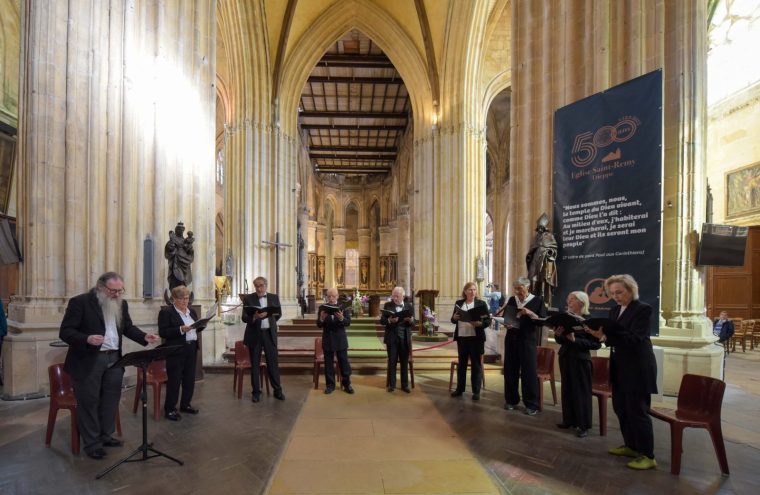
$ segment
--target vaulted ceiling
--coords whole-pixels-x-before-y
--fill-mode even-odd
[[[310,158],[316,173],[367,174],[383,174],[389,172],[396,159],[400,140],[409,122],[410,104],[407,90],[398,72],[382,50],[359,30],[352,30],[334,43],[313,69],[302,91],[299,109],[299,124],[305,135]]]

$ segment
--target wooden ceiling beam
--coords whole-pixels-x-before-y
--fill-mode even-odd
[[[313,152],[354,152],[352,153],[361,152],[388,153],[397,153],[398,150],[394,147],[382,147],[378,146],[374,147],[368,146],[312,146],[308,149]]]
[[[306,110],[299,112],[299,118],[346,118],[350,119],[363,118],[386,119],[408,119],[408,112],[367,112],[345,111],[312,111]]]
[[[397,158],[394,156],[388,156],[373,154],[363,154],[341,155],[326,153],[314,153],[310,152],[309,157],[314,160],[324,160],[347,161],[360,161],[364,160],[369,161],[373,161],[394,162]]]
[[[310,76],[307,81],[310,83],[333,83],[356,84],[378,84],[399,85],[403,85],[404,81],[398,77],[369,77],[347,76]]]
[[[307,124],[301,124],[301,128],[307,130],[355,130],[364,131],[362,130],[371,131],[402,131],[406,129],[407,125],[378,125],[358,124],[354,125],[350,124]]]

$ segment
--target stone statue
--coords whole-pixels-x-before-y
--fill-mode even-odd
[[[165,257],[168,261],[168,275],[169,289],[182,285],[189,286],[192,281],[192,272],[191,267],[194,257],[194,239],[193,232],[189,231],[187,237],[183,236],[185,228],[183,223],[179,222],[176,226],[173,232],[169,231],[169,240],[165,247]]]
[[[535,295],[543,297],[546,307],[552,307],[552,291],[557,285],[556,257],[558,248],[556,240],[553,235],[547,228],[549,221],[548,217],[544,212],[537,222],[536,235],[528,253],[526,257],[528,276],[531,282],[531,292]]]
[[[368,264],[367,260],[363,260],[362,259],[360,268],[361,276],[361,284],[363,285],[367,285],[368,283]]]

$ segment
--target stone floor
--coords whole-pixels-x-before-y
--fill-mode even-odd
[[[760,492],[760,351],[730,354],[726,368],[727,392],[724,401],[723,424],[731,476],[721,476],[709,436],[702,430],[686,430],[681,476],[670,475],[670,443],[668,426],[655,420],[657,471],[635,472],[624,467],[625,460],[605,454],[607,448],[622,443],[614,414],[607,437],[598,437],[598,429],[583,440],[553,426],[560,420],[559,406],[546,405],[544,412],[534,417],[503,410],[502,379],[496,372],[487,375],[487,388],[480,402],[472,402],[469,393],[455,400],[448,396],[448,373],[417,374],[417,387],[410,396],[385,394],[381,377],[359,376],[354,379],[358,394],[325,396],[311,388],[311,376],[291,375],[283,377],[287,401],[281,402],[268,397],[258,404],[233,398],[230,375],[209,375],[197,386],[194,404],[202,410],[198,417],[186,416],[178,423],[148,419],[149,437],[156,448],[186,462],[182,467],[162,458],[122,465],[99,481],[94,475],[131,452],[140,443],[141,419],[130,412],[134,389],[124,390],[121,413],[126,446],[109,450],[108,460],[98,461],[70,454],[69,413],[60,412],[51,448],[44,447],[48,399],[0,403],[0,494],[121,493],[169,492],[178,494],[241,493],[462,493],[462,479],[450,478],[455,466],[473,467],[472,490],[520,494],[736,493],[753,495]],[[356,461],[383,462],[385,485],[373,481],[358,485],[329,483],[350,473],[346,459],[354,455]],[[403,431],[386,450],[373,425],[373,435],[357,435],[354,441],[338,434],[370,424]],[[440,432],[436,451],[424,454],[417,437]],[[292,469],[294,460],[307,461],[313,458],[324,461],[318,470]],[[409,434],[410,419],[420,422],[418,435]],[[414,483],[415,476],[429,475],[432,484]],[[353,416],[354,421],[343,422],[340,418]],[[389,417],[398,417],[396,424],[388,423]]]

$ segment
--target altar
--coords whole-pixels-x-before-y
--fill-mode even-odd
[[[390,299],[392,289],[363,289],[358,292],[363,296],[369,296],[368,307],[368,316],[375,317],[380,316],[381,302],[384,298],[388,300]],[[349,297],[353,298],[357,288],[338,288],[339,296],[339,300],[345,300]]]

